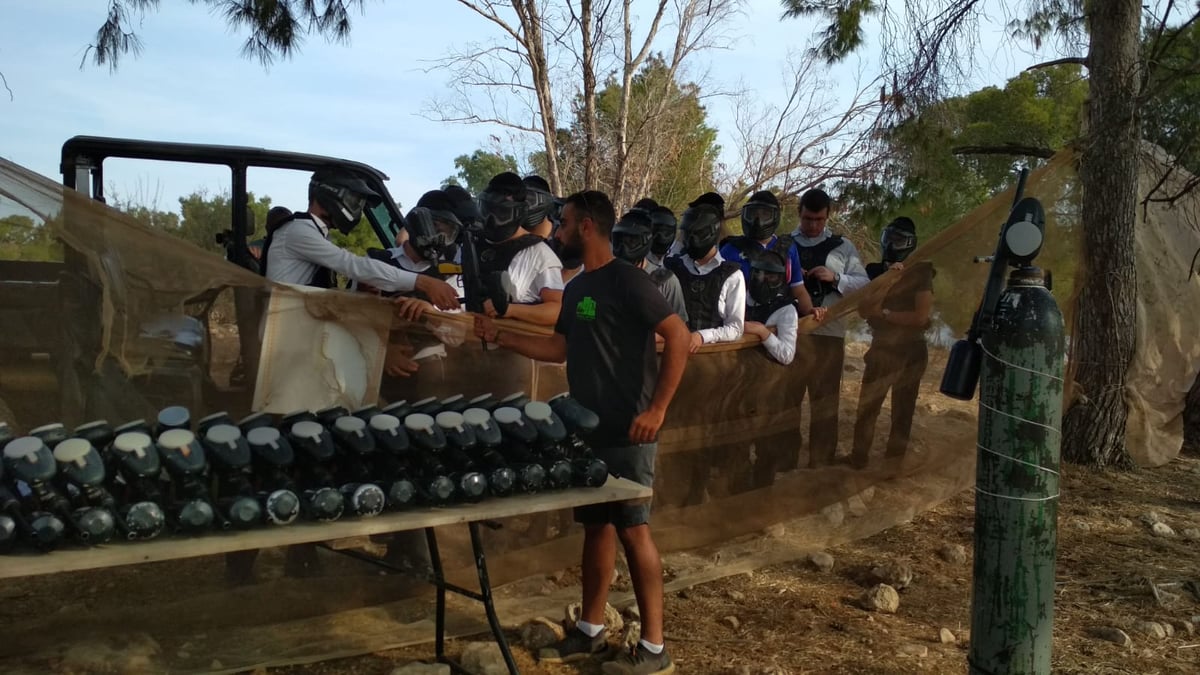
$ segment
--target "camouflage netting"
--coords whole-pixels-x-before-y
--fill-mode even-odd
[[[19,431],[57,420],[72,425],[102,417],[119,424],[172,404],[188,405],[195,417],[222,409],[243,416],[256,404],[281,413],[301,396],[309,407],[433,396],[526,393],[541,400],[565,390],[564,368],[482,348],[470,335],[469,316],[438,315],[421,325],[391,324],[390,339],[426,356],[412,379],[381,378],[381,348],[389,333],[390,305],[374,297],[337,292],[305,293],[264,283],[261,278],[160,232],[143,229],[121,214],[0,159],[0,213],[26,212],[63,242],[63,262],[41,264],[36,303],[21,295],[27,268],[5,275],[0,312],[19,349],[5,356],[0,392]],[[844,461],[809,469],[809,407],[803,388],[816,364],[811,336],[803,335],[791,366],[776,365],[752,338],[736,345],[707,346],[692,357],[662,433],[653,523],[673,584],[681,585],[795,557],[806,551],[863,537],[906,520],[972,484],[976,406],[937,393],[949,346],[967,330],[988,271],[972,257],[991,254],[1013,196],[1001,193],[959,223],[924,242],[906,264],[929,263],[936,271],[933,327],[927,333],[928,364],[924,368],[907,453],[885,458],[892,405],[883,405],[868,466],[856,470]],[[80,671],[115,662],[183,672],[244,669],[260,665],[309,662],[432,639],[432,599],[423,585],[323,551],[320,575],[302,580],[283,575],[284,552],[270,549],[258,558],[255,584],[228,586],[221,556],[4,581],[0,587],[0,662],[6,672],[55,668]],[[504,521],[502,529],[485,531],[492,581],[502,588],[501,617],[508,624],[540,614],[555,616],[579,589],[539,576],[577,563],[582,535],[566,512]],[[1026,191],[1048,207],[1047,243],[1037,262],[1054,273],[1053,291],[1069,320],[1078,261],[1077,194],[1073,156],[1061,155],[1031,176]],[[1175,339],[1160,350],[1172,364],[1168,388],[1135,374],[1131,398],[1162,415],[1139,424],[1144,442],[1169,456],[1162,429],[1177,423],[1161,396],[1180,408],[1199,359],[1186,337],[1197,333],[1173,314]],[[850,453],[870,331],[856,311],[902,277],[890,272],[834,308],[849,324],[841,383],[839,453]],[[449,528],[439,536],[451,578],[470,586],[474,578],[464,528]],[[482,611],[455,601],[449,625],[453,634],[480,631]],[[1197,247],[1178,243],[1185,229],[1172,221],[1151,255],[1172,258]],[[389,543],[419,562],[419,539],[404,537],[361,544],[376,553]],[[1171,276],[1163,276],[1142,311],[1178,293]],[[921,369],[920,359],[909,359],[894,368]],[[1143,319],[1143,343],[1154,343],[1147,320]],[[1164,209],[1151,209],[1147,223],[1164,218]],[[754,535],[769,527],[776,535],[766,542]]]

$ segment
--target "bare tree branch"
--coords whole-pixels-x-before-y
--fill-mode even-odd
[[[1029,156],[1047,159],[1051,158],[1055,153],[1053,149],[1044,147],[1023,145],[1014,143],[1003,143],[1005,144],[982,146],[960,146],[952,148],[951,152],[955,155],[998,155]]]
[[[15,100],[13,90],[9,86],[6,78],[2,72],[0,72],[0,83],[2,83],[5,89],[8,93],[10,97],[10,102]]]
[[[1088,63],[1086,57],[1067,57],[1031,65],[1025,69],[1026,72],[1062,65],[1073,64],[1087,67]]]

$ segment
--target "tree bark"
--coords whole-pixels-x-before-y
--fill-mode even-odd
[[[1063,457],[1066,461],[1096,466],[1133,467],[1125,441],[1128,410],[1125,398],[1126,375],[1134,352],[1137,290],[1134,235],[1137,217],[1138,188],[1139,122],[1137,114],[1141,5],[1138,0],[1096,0],[1089,5],[1090,52],[1088,58],[1090,69],[1086,140],[1080,164],[1084,250],[1088,270],[1079,296],[1073,340],[1073,355],[1077,397],[1063,418]]]
[[[527,49],[524,55],[530,68],[539,109],[546,156],[547,167],[549,175],[545,177],[550,185],[552,193],[561,195],[563,183],[559,166],[557,135],[557,125],[545,45],[545,37],[542,27],[542,18],[537,0],[513,0],[513,5],[523,31]]]
[[[580,19],[582,43],[581,48],[585,134],[583,189],[594,189],[596,185],[596,175],[597,159],[596,155],[597,135],[596,92],[596,78],[594,60],[593,17],[592,0],[580,0]]]

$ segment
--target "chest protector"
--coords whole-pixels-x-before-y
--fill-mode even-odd
[[[485,275],[489,275],[505,272],[517,254],[544,241],[541,237],[531,234],[527,234],[514,239],[496,244],[482,242],[479,246],[479,259],[481,270]]]
[[[269,260],[269,251],[273,241],[273,235],[286,225],[298,221],[302,221],[302,226],[310,226],[319,229],[314,219],[307,212],[297,212],[277,223],[274,227],[269,229],[262,247],[260,272],[263,276],[267,275]],[[305,285],[318,288],[326,289],[335,288],[335,278],[332,270],[323,266],[318,266],[312,277]]]
[[[798,251],[802,268],[807,272],[817,267],[825,266],[829,254],[843,242],[843,238],[839,235],[833,235],[818,244],[811,246],[805,246],[796,241]],[[806,289],[811,296],[814,307],[821,307],[825,296],[836,292],[836,285],[831,282],[823,282],[812,276],[806,274],[804,281]]]
[[[770,303],[765,305],[746,306],[746,320],[753,321],[765,324],[770,317],[778,310],[789,305],[794,306],[796,301],[788,295],[781,295]]]
[[[684,263],[681,257],[672,257],[665,260],[665,267],[678,277],[682,287],[689,323],[689,330],[694,331],[721,327],[723,323],[723,318],[718,310],[718,306],[722,289],[727,279],[734,274],[741,274],[740,264],[726,261],[710,273],[703,275],[693,274]]]

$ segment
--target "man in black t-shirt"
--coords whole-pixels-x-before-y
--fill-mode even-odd
[[[864,356],[865,366],[859,400],[851,462],[857,468],[867,467],[879,412],[890,389],[892,393],[891,429],[886,448],[886,457],[901,457],[907,452],[920,384],[928,363],[928,352],[924,334],[929,325],[932,309],[934,268],[929,262],[918,262],[906,268],[903,262],[917,246],[915,225],[911,219],[901,216],[885,227],[881,235],[882,262],[865,265],[872,281],[885,273],[899,276],[879,302],[860,307],[860,314],[867,319],[872,330],[872,344]]]
[[[588,441],[613,474],[650,486],[653,482],[657,435],[686,365],[691,335],[682,320],[673,312],[649,276],[635,266],[613,257],[610,240],[616,214],[607,196],[592,190],[567,197],[557,235],[566,254],[581,253],[584,271],[568,283],[553,336],[539,337],[498,331],[489,319],[477,315],[474,328],[479,337],[537,360],[567,364],[567,377],[571,395],[599,415],[600,425]],[[603,621],[609,585],[614,571],[617,540],[623,544],[642,620],[641,640],[631,652],[603,666],[608,675],[648,675],[671,672],[675,668],[664,647],[662,564],[648,526],[649,502],[599,505],[577,509],[574,517],[586,528],[582,565],[583,597],[581,618],[562,641],[539,652],[539,660],[553,664],[583,660],[608,648]],[[655,334],[665,339],[661,367],[656,356]]]

